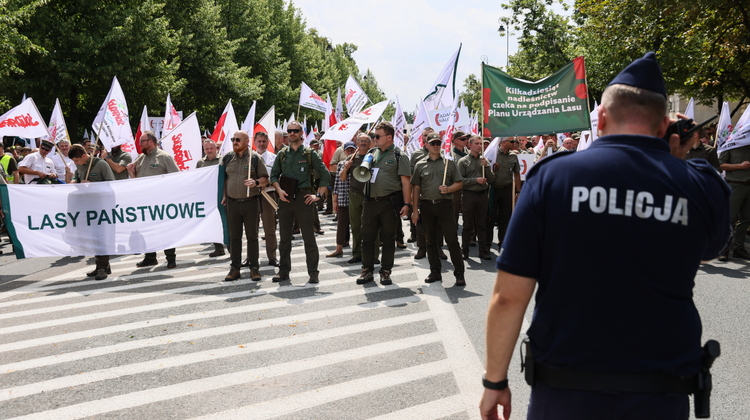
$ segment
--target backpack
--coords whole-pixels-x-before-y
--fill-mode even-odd
[[[307,160],[308,166],[310,169],[310,184],[313,188],[317,190],[317,185],[320,178],[317,174],[317,170],[313,168],[312,161],[312,154],[315,150],[309,147],[305,147],[303,154]],[[276,159],[281,159],[281,165],[285,164],[286,156],[287,152],[290,146],[285,146],[276,154]]]

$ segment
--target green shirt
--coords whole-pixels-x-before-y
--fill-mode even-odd
[[[517,156],[514,154],[505,154],[499,149],[495,163],[498,165],[498,170],[494,172],[495,179],[492,184],[494,188],[504,188],[512,184],[514,178],[514,174],[520,174],[520,167]]]
[[[249,196],[247,191],[248,187],[244,185],[244,181],[248,179],[257,179],[269,176],[267,170],[261,156],[255,152],[252,152],[256,162],[251,169],[251,176],[248,178],[248,169],[250,162],[250,153],[244,153],[242,157],[233,152],[229,152],[225,157],[226,161],[226,181],[225,186],[227,195],[231,198],[240,199],[249,197],[253,197],[260,194],[260,187],[253,187],[249,189]]]
[[[410,167],[411,173],[413,173],[416,162],[420,160],[426,155],[428,154],[427,148],[423,147],[413,153],[410,158]]]
[[[405,155],[398,149],[401,156],[397,159],[395,153],[396,147],[392,144],[385,152],[381,151],[378,147],[370,150],[374,157],[372,164],[371,169],[375,174],[375,182],[369,182],[369,196],[374,198],[387,196],[402,190],[401,176],[410,176],[410,168]]]
[[[210,160],[205,156],[197,162],[196,167],[197,168],[207,167],[212,166],[219,165],[219,164],[221,160],[218,154],[215,158]]]
[[[720,165],[716,150],[716,149],[710,146],[701,143],[695,148],[691,148],[688,152],[684,158],[684,160],[697,159],[704,159],[708,161],[717,171],[720,171]]]
[[[330,184],[331,176],[328,169],[324,165],[319,155],[311,148],[300,145],[296,151],[289,146],[285,146],[277,155],[271,173],[270,181],[273,183],[279,182],[279,176],[292,177],[298,180],[297,188],[312,188],[312,171],[315,170],[320,176],[320,182],[319,187],[326,187]],[[308,162],[308,158],[305,151],[309,150],[311,166]]]
[[[453,193],[445,194],[440,193],[439,188],[443,183],[443,177],[446,167],[446,160],[441,153],[440,157],[434,160],[428,155],[416,162],[414,173],[411,178],[411,185],[420,186],[420,200],[438,200],[442,199],[453,200]],[[445,185],[449,186],[456,182],[461,182],[462,178],[454,161],[447,159],[447,174],[445,177]]]
[[[115,179],[114,173],[106,162],[99,158],[93,157],[88,159],[86,163],[82,165],[76,165],[76,170],[74,174],[74,178],[77,182],[81,182],[86,179],[91,182],[114,181]],[[89,165],[93,160],[93,165],[89,173],[88,178],[85,177],[88,170]]]
[[[110,155],[111,160],[116,163],[126,168],[128,164],[132,163],[132,156],[127,152],[120,151],[117,155]],[[125,169],[119,173],[112,171],[116,180],[129,179],[129,174],[127,169]]]
[[[745,161],[750,161],[750,145],[727,150],[722,153],[719,158],[720,164],[740,164]],[[750,182],[750,169],[737,169],[739,170],[726,171],[726,175],[725,179],[729,181],[746,182]]]
[[[159,148],[155,148],[147,154],[144,153],[138,156],[135,162],[135,171],[137,177],[144,177],[160,175],[171,173],[179,172],[179,169],[173,157]]]
[[[463,189],[477,192],[486,191],[495,178],[490,167],[484,167],[484,175],[482,174],[481,155],[475,158],[471,153],[466,156],[458,160],[457,166],[460,174],[463,180]],[[477,178],[483,178],[481,177],[487,178],[487,184],[481,185],[477,183]]]

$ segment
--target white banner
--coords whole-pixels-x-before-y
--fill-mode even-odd
[[[718,151],[719,155],[724,151],[748,145],[750,144],[750,107],[747,107],[735,126],[731,126],[731,120],[730,118],[728,129],[729,135],[723,143],[716,143],[720,145]],[[720,122],[717,128],[722,127],[722,121],[720,117]],[[722,118],[724,114],[724,110],[722,110]],[[717,129],[717,136],[720,131]]]
[[[368,108],[357,114],[333,126],[323,135],[322,140],[335,140],[343,142],[350,141],[359,128],[364,124],[377,122],[380,117],[390,102],[389,100],[385,100]]]
[[[69,139],[67,128],[58,98],[56,100],[50,120],[48,129],[50,136],[46,138],[53,142],[56,144],[63,140],[70,142],[70,137]]]
[[[359,113],[369,100],[363,89],[359,85],[354,78],[350,75],[347,80],[345,87],[345,96],[344,100],[346,104],[348,114],[351,116]]]
[[[0,137],[5,136],[15,136],[27,139],[31,139],[39,137],[45,137],[49,136],[49,131],[36,106],[31,98],[27,98],[19,105],[11,109],[0,117]]]
[[[99,138],[107,151],[110,151],[112,147],[126,143],[133,140],[133,135],[129,123],[129,116],[128,109],[124,94],[116,77],[114,77],[110,90],[95,119],[92,125],[94,132]]]
[[[518,159],[520,168],[520,176],[522,181],[526,181],[526,175],[533,165],[535,160],[536,156],[535,154],[517,154]]]
[[[430,89],[430,91],[423,100],[428,111],[434,110],[440,108],[449,107],[454,103],[455,87],[455,78],[458,61],[461,49],[461,44],[458,49],[449,60]]]
[[[93,255],[118,255],[151,252],[193,244],[224,242],[222,219],[218,205],[219,187],[218,179],[219,167],[214,166],[198,171],[188,171],[157,176],[116,181],[60,185],[0,185],[6,219],[18,258]]]
[[[178,167],[182,171],[196,168],[197,162],[201,159],[202,153],[202,146],[200,129],[195,111],[180,123],[171,131],[164,136],[161,141],[161,145],[163,150],[173,156]]]
[[[456,127],[466,126],[471,124],[470,114],[466,106],[456,108],[454,114],[454,108],[450,105],[449,107],[433,110],[428,110],[428,123],[436,132],[445,131],[453,119],[453,125]]]
[[[326,113],[326,102],[318,95],[304,82],[302,82],[301,86],[299,102],[299,106],[304,107]]]

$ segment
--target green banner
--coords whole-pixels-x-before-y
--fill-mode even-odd
[[[535,83],[514,78],[492,66],[482,64],[484,121],[484,137],[545,134],[571,132],[590,129],[589,112],[587,102],[588,95],[585,76],[584,57],[578,57],[552,75]]]

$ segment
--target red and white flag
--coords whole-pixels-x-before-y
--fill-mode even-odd
[[[325,117],[323,121],[323,132],[328,130],[339,121],[330,99],[330,95],[327,99],[326,104]]]
[[[202,148],[200,128],[197,119],[196,112],[194,112],[172,130],[162,137],[161,144],[163,150],[173,156],[178,167],[182,171],[188,170],[196,168],[197,162],[201,159],[202,153]]]
[[[333,154],[336,148],[336,141],[345,142],[351,141],[354,135],[360,128],[363,124],[374,123],[378,120],[390,102],[389,100],[385,100],[368,108],[353,116],[348,118],[341,122],[336,124],[326,131],[322,138],[325,142],[325,148],[323,158],[323,163],[328,167]],[[330,149],[330,155],[327,153]]]
[[[138,155],[141,153],[140,144],[140,139],[145,131],[149,130],[149,120],[148,116],[147,107],[144,105],[141,118],[137,128],[136,134],[134,140],[135,141],[134,145]]]
[[[25,138],[29,138],[46,137],[50,135],[47,125],[43,120],[32,98],[28,98],[19,105],[11,109],[0,117],[0,136],[13,136]]]
[[[162,134],[167,133],[175,128],[181,121],[180,117],[178,113],[174,107],[171,102],[171,98],[170,94],[168,94],[165,107],[165,115],[163,124],[162,129]]]
[[[230,98],[211,136],[211,139],[218,143],[219,142],[223,142],[219,151],[219,155],[224,155],[233,149],[230,140],[234,133],[239,130],[236,116]]]
[[[48,128],[50,136],[46,138],[56,144],[62,140],[66,140],[70,141],[66,125],[59,100],[57,98],[53,109]]]
[[[260,120],[255,125],[253,132],[253,136],[258,132],[263,132],[267,133],[270,139],[274,139],[276,129],[275,120],[275,106],[272,106]],[[274,141],[269,141],[267,150],[273,153],[277,153],[274,149]]]
[[[453,160],[453,157],[451,153],[452,143],[452,137],[455,130],[455,118],[451,118],[447,128],[442,134],[443,143],[442,147],[445,157],[450,160]],[[453,110],[452,115],[456,113],[458,109],[458,95],[456,95],[454,99],[453,106]]]
[[[369,100],[363,89],[359,85],[354,78],[350,75],[347,80],[345,87],[345,100],[347,111],[350,116],[358,114]]]
[[[318,95],[304,82],[302,82],[300,91],[299,106],[307,108],[316,110],[322,112],[326,112],[326,102]]]
[[[111,87],[92,125],[92,128],[107,151],[116,146],[133,141],[133,135],[129,123],[129,115],[126,101],[120,85],[116,77],[114,77]]]

